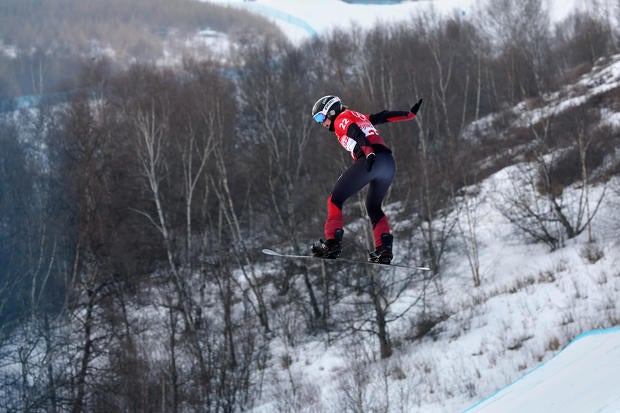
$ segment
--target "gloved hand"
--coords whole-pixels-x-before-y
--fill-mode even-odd
[[[372,146],[368,145],[361,146],[357,143],[354,150],[355,159],[358,160],[364,157],[365,166],[367,171],[371,170],[373,165],[376,158],[376,155],[373,150]]]
[[[418,112],[420,107],[423,102],[423,99],[420,99],[417,103],[413,105],[410,111],[414,114],[417,115],[417,111]]]
[[[366,170],[369,171],[371,170],[373,165],[376,158],[376,156],[371,146],[362,146],[361,148],[365,156],[365,162]]]
[[[374,152],[370,153],[371,154],[366,155],[365,162],[366,169],[368,172],[371,171],[373,165],[376,158],[376,156]]]

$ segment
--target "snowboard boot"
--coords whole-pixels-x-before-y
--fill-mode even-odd
[[[318,244],[312,244],[311,249],[312,254],[316,257],[333,259],[338,257],[342,251],[342,246],[343,230],[338,228],[335,232],[333,239],[329,239],[325,241],[321,239]]]
[[[387,233],[381,234],[381,245],[376,248],[374,252],[369,252],[369,261],[384,264],[390,264],[393,257],[392,250],[393,240],[393,236]]]

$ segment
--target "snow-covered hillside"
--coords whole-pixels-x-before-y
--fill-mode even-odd
[[[306,411],[340,411],[347,406],[342,398],[352,390],[358,391],[358,401],[366,412],[388,405],[390,411],[425,412],[454,412],[461,411],[513,381],[552,357],[578,335],[591,330],[620,325],[620,269],[619,239],[620,229],[616,212],[620,204],[620,181],[618,177],[592,188],[589,195],[592,205],[603,195],[602,205],[592,224],[593,242],[589,242],[587,233],[568,241],[565,247],[550,253],[546,245],[526,243],[496,207],[498,193],[509,191],[525,165],[514,165],[499,171],[470,192],[469,207],[453,213],[452,218],[465,227],[469,218],[476,226],[481,282],[481,287],[474,288],[467,255],[463,249],[456,248],[451,252],[441,277],[427,290],[423,307],[419,305],[403,320],[390,326],[392,337],[408,337],[412,328],[411,323],[424,312],[429,319],[442,320],[421,340],[403,344],[388,361],[378,361],[373,358],[374,341],[353,345],[346,341],[326,344],[328,337],[321,337],[293,346],[278,339],[273,341],[274,360],[291,359],[286,368],[276,365],[271,366],[271,393],[264,398],[265,404],[254,410],[267,413],[277,408],[285,393],[289,398],[295,390],[309,393],[312,400]],[[620,55],[613,61],[578,80],[578,84],[593,84],[593,88],[573,88],[587,94],[617,86],[620,75],[615,68],[620,60]],[[520,112],[531,118],[556,111],[559,103],[550,97],[547,106]],[[402,298],[398,306],[406,307],[409,300],[415,300],[417,292],[414,287],[407,298]],[[580,187],[567,188],[567,199],[578,199]],[[408,257],[397,251],[395,261],[406,262]],[[618,112],[603,118],[617,120]],[[572,389],[558,388],[557,392],[570,392]],[[388,271],[381,277],[396,277]],[[575,93],[567,99],[578,99]],[[405,221],[396,226],[408,226]]]
[[[614,217],[620,202],[620,198],[611,191],[607,192],[604,205],[593,225],[596,243],[588,244],[584,235],[570,242],[566,247],[550,253],[544,245],[526,244],[515,233],[514,227],[492,206],[493,194],[510,184],[508,177],[518,170],[516,165],[499,172],[482,184],[479,195],[470,201],[477,206],[473,211],[478,224],[482,286],[474,289],[465,254],[453,252],[443,275],[435,287],[428,290],[425,308],[417,307],[410,316],[423,311],[436,319],[442,319],[423,340],[403,345],[388,361],[376,361],[371,354],[374,342],[353,346],[345,341],[326,346],[326,336],[292,347],[276,339],[273,345],[275,360],[290,356],[291,364],[285,369],[273,365],[273,393],[265,398],[265,405],[257,408],[257,412],[273,411],[276,401],[281,399],[284,386],[290,396],[293,384],[304,390],[318,392],[317,399],[306,411],[339,411],[346,389],[356,388],[364,396],[360,400],[367,412],[388,404],[391,411],[425,412],[459,412],[518,378],[550,358],[577,336],[592,329],[617,325],[620,321],[620,309],[617,304],[620,291],[620,260],[618,240],[619,225]],[[407,336],[408,318],[391,327],[393,337]],[[604,188],[597,186],[591,194],[595,200]],[[592,263],[590,247],[596,249],[598,260]],[[608,185],[618,188],[620,181],[616,179]],[[409,299],[416,298],[416,291],[412,289]],[[406,261],[405,257],[397,255],[396,261]],[[387,271],[382,277],[395,276]],[[404,297],[402,305],[408,305]]]
[[[584,398],[573,404],[564,403],[561,413],[610,412],[619,407],[620,391],[614,392],[618,381],[620,306],[620,222],[617,211],[620,206],[620,176],[600,180],[589,189],[588,197],[592,212],[602,200],[590,229],[551,252],[546,244],[529,242],[500,211],[501,194],[512,191],[532,165],[525,162],[502,168],[477,185],[460,190],[459,206],[447,211],[445,219],[454,224],[455,231],[438,276],[386,268],[376,272],[387,283],[410,276],[411,284],[390,305],[389,333],[393,347],[393,356],[381,360],[375,335],[359,328],[325,329],[310,330],[301,314],[293,314],[291,292],[274,297],[271,329],[260,341],[236,344],[268,348],[257,363],[258,369],[247,374],[253,413],[290,412],[377,412],[450,413],[466,411],[505,412],[500,403],[526,399],[527,413],[535,411],[553,412],[553,404],[536,402],[548,396],[562,398],[568,391],[574,396],[594,386],[609,399],[609,403]],[[483,0],[407,1],[395,6],[353,5],[337,0],[201,0],[249,9],[272,18],[296,44],[336,27],[346,28],[355,23],[367,28],[379,21],[391,23],[434,8],[444,16],[454,12],[468,19]],[[526,127],[534,122],[620,89],[620,54],[598,62],[593,69],[557,93],[514,106],[511,127]],[[141,327],[137,344],[157,366],[167,361],[168,345],[160,336],[170,316],[169,292],[154,283],[136,293],[141,299],[130,303],[126,316]],[[395,237],[395,264],[424,265],[408,253],[405,246],[420,235],[411,219],[392,220]],[[348,286],[333,305],[334,319],[348,306],[370,307],[366,284],[356,290]],[[200,297],[200,312],[222,312],[215,293],[189,277],[185,280]],[[202,42],[227,54],[228,39],[222,34],[204,28],[192,42]],[[282,261],[257,254],[256,270],[270,275],[282,275]],[[620,134],[620,106],[602,108],[601,122]],[[554,21],[558,21],[581,3],[574,1],[549,0]],[[494,121],[492,114],[463,130],[472,140]],[[582,186],[575,184],[565,187],[563,197],[576,203],[583,200]],[[155,382],[149,397],[166,398],[166,382]],[[592,330],[612,328],[609,341],[599,342],[602,333],[582,335]],[[478,263],[480,286],[474,285],[471,263],[472,253]],[[619,153],[609,152],[602,164],[618,164]],[[178,362],[193,374],[191,354]],[[583,362],[583,354],[589,358],[587,375],[573,363]],[[367,281],[352,267],[346,267],[351,279]],[[386,209],[396,218],[403,205],[391,204]],[[347,233],[355,233],[354,228],[368,223],[348,222]],[[319,262],[310,262],[319,280]],[[602,378],[596,366],[610,367]],[[302,278],[290,273],[291,283]],[[264,290],[276,295],[267,282]],[[19,369],[16,356],[14,368],[17,378]],[[95,381],[93,393],[102,389]],[[250,283],[240,275],[239,284]],[[173,62],[179,57],[173,54],[167,57]],[[361,327],[374,327],[372,320]],[[604,388],[597,383],[606,379]]]

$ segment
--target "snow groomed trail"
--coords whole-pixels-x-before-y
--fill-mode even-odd
[[[549,360],[511,384],[466,410],[467,413],[497,412],[508,413],[560,413],[615,413],[620,412],[620,327],[601,330],[595,330],[582,334],[576,338],[565,348]]]

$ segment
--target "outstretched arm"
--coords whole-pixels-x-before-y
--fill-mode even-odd
[[[370,122],[374,125],[381,124],[389,122],[395,122],[409,120],[414,119],[423,101],[421,98],[411,109],[409,112],[401,111],[391,111],[385,110],[378,113],[369,115]]]
[[[381,124],[389,122],[395,122],[409,120],[414,118],[415,114],[411,112],[399,111],[391,111],[385,110],[378,113],[373,114],[369,115],[369,119],[372,124],[375,125]]]

